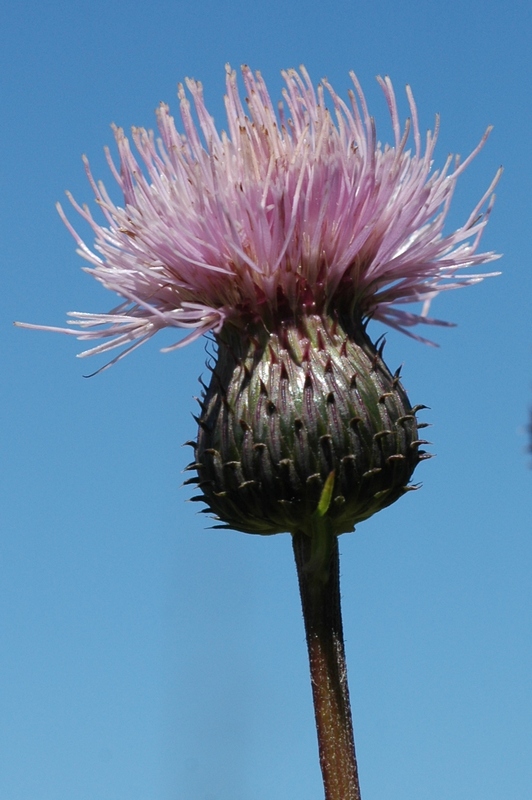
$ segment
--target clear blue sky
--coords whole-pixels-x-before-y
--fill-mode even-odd
[[[532,781],[532,482],[526,428],[532,397],[532,270],[530,206],[531,166],[531,7],[529,2],[300,2],[115,2],[22,2],[6,4],[0,18],[2,263],[1,382],[0,682],[0,797],[6,800],[322,800],[302,623],[289,537],[266,538],[211,530],[180,484],[190,452],[180,444],[196,434],[192,414],[205,359],[203,341],[168,356],[158,352],[172,338],[161,336],[109,371],[87,381],[81,376],[102,363],[77,361],[80,344],[66,337],[13,329],[14,318],[61,326],[67,310],[106,311],[114,301],[83,273],[73,242],[53,208],[67,188],[81,201],[92,202],[80,158],[86,152],[96,173],[110,184],[102,147],[113,142],[109,124],[154,126],[153,109],[164,99],[177,111],[176,83],[188,75],[203,80],[208,104],[222,127],[224,62],[261,69],[275,98],[279,95],[282,68],[304,63],[316,81],[325,74],[339,93],[347,92],[349,69],[357,71],[384,140],[389,136],[388,114],[374,75],[391,75],[405,115],[404,83],[412,85],[423,130],[441,113],[440,164],[450,151],[468,155],[489,123],[495,126],[489,142],[459,184],[449,224],[461,224],[501,163],[506,168],[483,244],[504,254],[501,277],[436,299],[434,313],[459,325],[435,333],[440,349],[425,347],[391,331],[386,357],[391,368],[401,364],[412,402],[426,404],[435,458],[421,466],[415,476],[424,486],[341,539],[344,619],[363,800],[530,800]]]

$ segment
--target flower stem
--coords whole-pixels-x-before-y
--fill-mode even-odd
[[[309,656],[311,679],[321,767],[325,791],[325,800],[360,800],[360,796],[348,686],[340,603],[338,537],[322,530],[317,537],[298,530],[293,535],[293,546],[298,576]]]

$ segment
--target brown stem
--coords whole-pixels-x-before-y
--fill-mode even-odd
[[[360,795],[348,687],[340,602],[338,537],[328,533],[317,551],[315,538],[301,531],[293,533],[293,545],[298,576],[309,656],[311,678],[321,767],[325,791],[325,800],[360,800]]]

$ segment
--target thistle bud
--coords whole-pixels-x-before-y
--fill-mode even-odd
[[[415,413],[397,375],[392,375],[382,359],[381,352],[370,342],[363,325],[320,316],[308,316],[282,323],[273,334],[260,325],[245,332],[227,324],[218,337],[218,357],[202,403],[193,469],[197,469],[201,497],[224,526],[251,533],[269,534],[311,529],[313,519],[326,517],[328,529],[337,534],[351,531],[355,525],[396,500],[406,492],[414,468],[423,456]]]

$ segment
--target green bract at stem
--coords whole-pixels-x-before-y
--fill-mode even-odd
[[[299,582],[308,651],[321,768],[325,792],[325,800],[360,800],[360,793],[348,686],[340,602],[338,537],[329,531],[326,522],[320,521],[318,508],[315,523],[310,531],[297,530],[292,534],[293,546]]]

